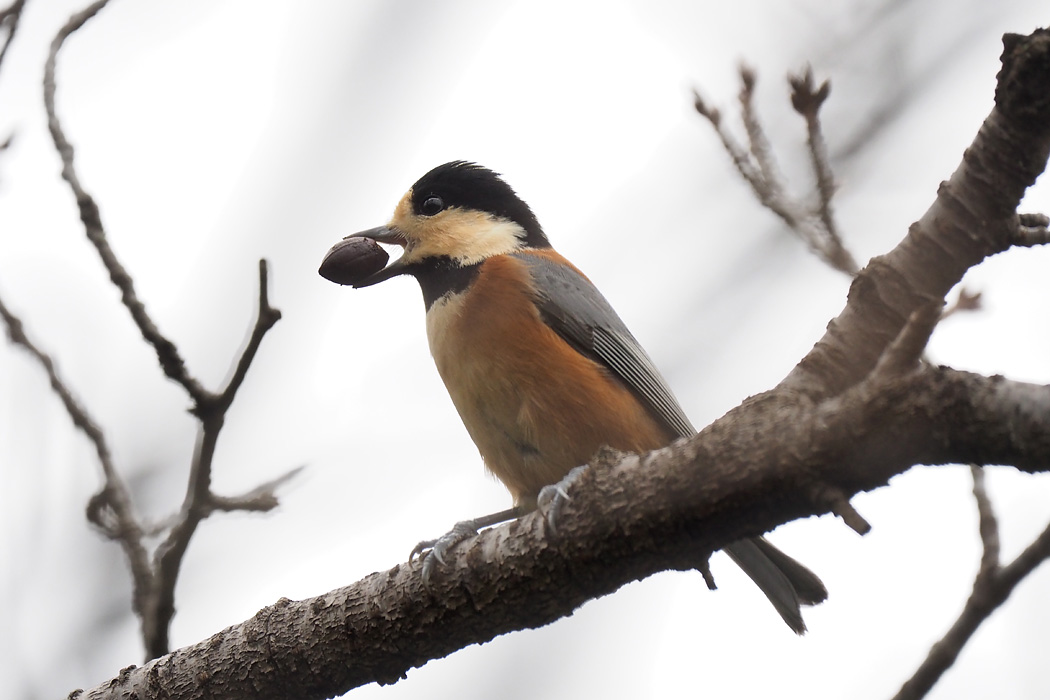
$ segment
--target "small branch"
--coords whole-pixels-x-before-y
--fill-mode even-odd
[[[7,33],[0,48],[0,67],[13,40],[17,31],[26,0],[15,0],[11,5],[0,11],[0,28],[7,28]]]
[[[1044,214],[1034,214],[1020,214],[1018,227],[1013,244],[1020,246],[1033,246],[1050,244],[1050,232],[1047,231],[1050,224],[1050,217]]]
[[[841,489],[829,485],[825,485],[818,490],[815,501],[821,503],[859,535],[866,535],[871,529],[871,525],[852,505],[847,494]]]
[[[853,276],[860,269],[851,253],[844,246],[832,211],[832,202],[836,189],[826,142],[823,135],[819,111],[830,93],[830,82],[826,79],[818,88],[814,88],[812,68],[807,65],[802,75],[788,77],[792,90],[791,101],[794,108],[806,120],[811,164],[815,176],[819,203],[818,212],[826,237],[825,243],[829,262],[834,268]]]
[[[964,287],[959,290],[957,298],[948,306],[942,311],[940,320],[942,321],[957,313],[964,312],[979,311],[982,307],[982,292],[971,292]]]
[[[741,109],[741,116],[749,141],[751,154],[758,166],[770,197],[774,200],[782,200],[784,195],[782,189],[782,177],[779,172],[770,142],[766,136],[754,106],[754,89],[757,82],[757,76],[754,70],[748,66],[742,64],[739,70],[742,86],[739,98]]]
[[[274,479],[270,480],[239,496],[225,497],[211,494],[211,510],[224,512],[243,511],[268,512],[279,505],[276,493],[277,488],[290,481],[304,470],[305,466],[299,466]]]
[[[886,347],[866,382],[884,383],[899,375],[904,373],[917,366],[932,333],[942,316],[943,301],[937,300],[920,307],[913,311],[895,339]]]
[[[269,510],[278,505],[273,491],[296,472],[258,487],[253,493],[237,498],[219,498],[210,492],[212,468],[217,441],[228,410],[267,331],[280,319],[280,312],[269,304],[267,261],[259,261],[259,312],[253,332],[222,394],[208,391],[190,374],[176,346],[160,332],[136,294],[132,278],[117,258],[107,239],[97,204],[82,186],[74,166],[74,149],[63,131],[55,108],[57,56],[67,38],[107,5],[108,0],[99,0],[71,17],[54,38],[45,67],[44,96],[50,132],[62,161],[62,175],[73,191],[88,238],[94,246],[144,339],[154,348],[164,373],[183,387],[194,402],[191,412],[202,422],[182,508],[169,525],[150,528],[150,533],[167,529],[167,535],[153,554],[151,566],[143,544],[147,532],[130,515],[130,499],[120,483],[106,453],[99,447],[107,477],[103,490],[88,502],[88,518],[125,547],[135,573],[135,611],[140,619],[148,659],[167,653],[170,623],[175,611],[174,592],[183,557],[198,524],[216,510]]]
[[[757,80],[755,72],[747,66],[742,66],[740,72],[742,87],[740,94],[741,116],[749,141],[749,150],[745,150],[725,129],[719,111],[709,106],[694,89],[694,108],[711,123],[738,171],[750,186],[759,202],[782,220],[794,234],[831,267],[852,276],[859,270],[855,260],[844,246],[834,220],[831,204],[835,189],[832,171],[819,119],[819,109],[829,94],[830,86],[826,80],[819,88],[814,88],[812,74],[808,69],[802,76],[788,78],[793,89],[792,100],[796,110],[806,118],[812,164],[817,185],[816,206],[789,196],[770,144],[754,106],[754,90]]]
[[[932,646],[925,660],[895,696],[893,700],[918,700],[926,696],[931,688],[955,662],[965,645],[983,622],[1006,601],[1018,583],[1050,557],[1050,525],[1007,567],[999,567],[999,541],[996,520],[985,490],[983,470],[977,466],[971,466],[974,482],[974,493],[979,510],[981,539],[984,547],[981,564],[970,595],[960,616],[944,636]]]
[[[232,404],[236,394],[244,379],[264,336],[276,323],[281,317],[280,311],[272,307],[269,302],[268,291],[268,265],[266,259],[260,259],[259,264],[259,308],[255,325],[249,341],[241,355],[234,371],[229,381],[217,399],[217,408],[224,411]]]
[[[51,387],[62,403],[73,423],[93,444],[103,473],[104,484],[100,492],[90,499],[87,510],[88,519],[109,538],[120,542],[131,567],[134,590],[133,607],[141,615],[141,607],[152,578],[146,550],[142,543],[143,531],[135,514],[128,488],[115,467],[103,431],[75,397],[59,374],[51,357],[37,346],[25,333],[23,324],[0,299],[0,315],[7,329],[7,336],[13,344],[20,346],[39,362],[47,374]]]
[[[979,521],[979,528],[983,549],[980,570],[978,576],[987,576],[994,572],[1000,565],[1000,544],[997,520],[985,486],[985,474],[983,468],[976,464],[971,464],[970,468],[973,481],[973,492],[978,509]]]
[[[735,140],[722,123],[720,112],[715,108],[708,106],[698,91],[694,90],[694,106],[697,112],[711,123],[722,143],[724,148],[731,158],[734,165],[743,178],[758,195],[764,188],[763,179],[761,174],[752,161],[747,151]]]
[[[186,494],[180,512],[165,539],[156,550],[153,564],[157,577],[148,628],[144,623],[144,634],[148,659],[165,654],[169,649],[169,628],[175,612],[174,599],[175,588],[183,559],[193,535],[201,521],[217,510],[227,511],[237,509],[258,511],[272,509],[277,503],[272,490],[295,475],[295,470],[254,490],[254,498],[223,498],[211,493],[211,477],[216,446],[228,410],[266,333],[280,319],[281,313],[269,304],[267,264],[265,260],[259,260],[259,309],[254,329],[231,377],[223,392],[199,407],[196,413],[201,422],[201,429],[188,480]]]
[[[102,430],[73,395],[58,374],[51,357],[36,346],[25,333],[23,324],[0,299],[0,316],[6,325],[8,338],[13,343],[22,347],[41,364],[48,376],[51,387],[59,398],[76,427],[84,433],[93,444],[106,478],[119,478],[113,466],[111,455]]]
[[[81,185],[74,166],[74,149],[64,133],[55,108],[56,83],[55,78],[57,55],[66,39],[106,6],[109,0],[98,0],[69,19],[53,40],[45,66],[44,93],[49,129],[63,163],[62,174],[74,193],[88,239],[95,247],[113,283],[121,291],[121,299],[144,338],[155,350],[165,374],[185,388],[197,407],[211,400],[212,396],[199,382],[190,375],[176,346],[160,332],[136,294],[132,278],[120,262],[108,242],[97,204]]]

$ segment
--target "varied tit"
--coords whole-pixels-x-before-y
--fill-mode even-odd
[[[586,464],[603,445],[631,452],[647,452],[696,432],[656,367],[603,296],[580,270],[553,249],[533,212],[496,173],[470,162],[457,161],[438,166],[419,179],[399,202],[389,224],[353,235],[334,247],[321,266],[321,274],[334,281],[366,287],[405,273],[416,278],[422,290],[430,351],[451,398],[488,469],[506,485],[514,499],[515,508],[462,524],[434,547],[430,562],[477,527],[519,516],[535,509],[541,490],[558,482],[577,466]],[[724,550],[758,585],[790,627],[800,635],[805,629],[799,605],[823,602],[827,592],[817,576],[760,537],[733,542]],[[361,237],[405,247],[400,259],[372,274],[351,280],[339,279],[340,249],[349,250]]]

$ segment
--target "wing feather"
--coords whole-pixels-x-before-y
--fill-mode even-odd
[[[674,395],[648,355],[633,336],[608,302],[591,282],[570,266],[555,263],[546,257],[527,253],[513,255],[528,266],[537,291],[539,308],[546,323],[573,347],[606,367],[628,387],[673,432],[683,437],[691,436],[696,432]]]

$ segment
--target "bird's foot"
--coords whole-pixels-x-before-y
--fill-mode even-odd
[[[410,553],[409,562],[413,561],[418,555],[421,559],[422,563],[421,575],[424,585],[428,585],[435,567],[446,565],[446,555],[454,547],[465,540],[477,535],[477,529],[474,520],[457,522],[450,531],[438,538],[419,542]]]
[[[466,540],[477,535],[479,529],[520,517],[524,514],[521,508],[516,507],[477,518],[456,523],[449,532],[437,539],[420,541],[410,553],[409,562],[420,556],[422,563],[421,577],[424,585],[428,585],[435,569],[439,566],[444,566],[446,556],[453,547]]]
[[[558,520],[566,503],[572,500],[568,493],[568,489],[583,473],[586,469],[586,464],[574,468],[557,483],[546,486],[541,489],[537,497],[537,508],[543,516],[548,530],[553,535],[557,535]]]

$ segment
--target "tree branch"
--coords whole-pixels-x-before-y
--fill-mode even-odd
[[[1050,525],[1008,566],[1000,568],[998,530],[990,502],[985,492],[983,470],[973,465],[974,491],[980,517],[980,528],[984,550],[980,568],[974,582],[972,592],[957,620],[943,637],[932,646],[926,659],[895,696],[893,700],[917,700],[924,697],[945,672],[953,665],[964,647],[983,621],[1005,602],[1017,584],[1040,564],[1050,558]]]
[[[244,511],[267,512],[277,507],[279,503],[276,494],[276,489],[295,478],[305,467],[299,466],[269,481],[259,485],[253,489],[241,495],[229,497],[211,494],[210,510],[227,512],[236,511]]]
[[[808,69],[800,76],[789,76],[793,107],[806,119],[811,159],[817,186],[817,202],[815,206],[787,195],[787,188],[754,105],[754,89],[757,79],[755,72],[747,66],[742,66],[740,72],[742,87],[740,94],[741,118],[748,136],[749,149],[745,150],[724,127],[719,111],[709,106],[698,92],[694,89],[694,108],[711,123],[740,174],[751,187],[759,202],[779,217],[797,237],[830,266],[849,275],[855,274],[858,267],[851,253],[845,248],[833,217],[831,203],[834,192],[834,179],[819,119],[819,110],[831,90],[828,80],[814,90],[812,72]]]
[[[848,418],[817,431],[813,406],[794,393],[773,391],[751,399],[692,438],[642,456],[605,451],[575,483],[556,539],[548,536],[542,518],[534,515],[485,531],[451,551],[450,561],[424,586],[417,563],[403,564],[322,596],[298,602],[282,600],[247,621],[133,671],[120,687],[98,686],[81,699],[132,697],[145,692],[162,697],[176,687],[182,700],[207,697],[221,686],[223,698],[325,698],[369,682],[394,683],[413,667],[514,630],[537,627],[572,613],[584,601],[612,593],[625,584],[664,570],[691,570],[698,551],[712,551],[794,519],[828,512],[802,484],[824,484],[848,494],[879,487],[914,464],[956,463],[968,455],[1037,472],[1050,469],[1050,441],[1044,416],[1050,408],[1050,389],[944,369],[922,368],[892,381],[863,410],[870,418],[862,424]],[[991,424],[998,426],[991,440],[981,434]]]
[[[823,134],[819,112],[830,93],[830,81],[826,80],[818,87],[814,87],[814,80],[811,67],[807,66],[801,75],[788,77],[792,90],[791,101],[794,108],[806,121],[811,164],[815,177],[819,204],[817,210],[824,234],[823,247],[826,261],[834,268],[852,276],[860,269],[857,263],[842,241],[832,210],[832,202],[836,188],[827,147]]]
[[[184,388],[192,399],[196,409],[213,398],[195,378],[190,375],[176,346],[160,332],[137,295],[132,278],[120,262],[108,242],[97,204],[80,182],[74,166],[74,148],[65,135],[56,112],[55,101],[56,87],[55,74],[58,53],[67,38],[105,7],[109,0],[97,0],[82,11],[71,16],[53,40],[45,66],[44,93],[49,129],[62,161],[62,176],[72,188],[88,239],[95,247],[115,286],[120,290],[122,303],[127,308],[145,340],[154,348],[165,374]]]
[[[87,519],[109,538],[120,543],[131,568],[133,583],[133,607],[140,615],[151,578],[147,552],[143,544],[144,533],[135,514],[128,488],[113,464],[112,456],[102,430],[86,409],[75,397],[59,374],[51,357],[37,346],[26,334],[21,320],[0,301],[0,315],[6,327],[9,340],[24,349],[41,364],[47,374],[51,387],[62,403],[73,423],[93,444],[103,473],[104,484],[101,490],[90,499],[87,509]]]
[[[1018,226],[1015,237],[1012,241],[1013,245],[1024,246],[1047,245],[1050,241],[1050,233],[1047,226],[1050,225],[1050,217],[1044,214],[1021,214],[1018,218]]]
[[[109,245],[98,206],[80,182],[74,164],[74,150],[62,128],[55,109],[57,56],[66,39],[104,8],[109,0],[98,0],[70,18],[53,39],[45,67],[44,96],[50,132],[62,161],[62,175],[73,191],[85,231],[121,295],[121,299],[146,342],[153,347],[164,373],[184,388],[194,402],[191,411],[200,421],[201,426],[183,504],[177,516],[167,520],[160,532],[144,528],[132,512],[129,495],[112,464],[101,433],[58,380],[50,359],[26,341],[22,343],[44,363],[53,385],[76,424],[95,441],[107,483],[88,504],[88,518],[125,548],[135,579],[134,610],[140,619],[148,659],[158,657],[169,650],[168,630],[175,611],[174,592],[181,564],[191,539],[201,521],[216,510],[269,510],[277,505],[274,489],[299,470],[260,486],[245,496],[230,499],[215,495],[210,490],[214,453],[225,417],[266,334],[282,316],[269,302],[267,261],[259,260],[259,309],[253,332],[221,394],[210,391],[191,375],[175,344],[161,333],[137,295],[132,278]],[[149,562],[144,540],[165,531],[166,535]],[[12,338],[24,339],[19,322],[3,310]]]
[[[26,0],[15,0],[12,4],[6,8],[0,11],[0,28],[6,28],[7,32],[0,47],[0,67],[2,67],[3,61],[9,48],[13,41],[18,28]]]
[[[264,336],[281,319],[281,312],[270,305],[268,293],[268,266],[266,260],[259,260],[259,308],[254,328],[248,342],[239,359],[232,375],[226,386],[218,397],[216,403],[215,410],[225,411],[232,403],[238,390],[242,384]]]
[[[829,330],[786,379],[791,385],[816,397],[834,395],[863,378],[876,363],[883,349],[899,332],[912,312],[936,299],[943,299],[968,269],[990,255],[1004,251],[1016,243],[1018,226],[1017,208],[1025,191],[1045,169],[1050,146],[1050,95],[1042,87],[1030,93],[1028,82],[1019,83],[1014,79],[1020,73],[1030,80],[1050,81],[1050,67],[1044,64],[1050,37],[1045,30],[1037,30],[1024,45],[1007,38],[1000,81],[1012,81],[1016,91],[1032,96],[1030,103],[1021,102],[999,84],[996,103],[951,179],[941,185],[935,202],[892,252],[873,259],[852,283],[847,306],[829,325]]]

